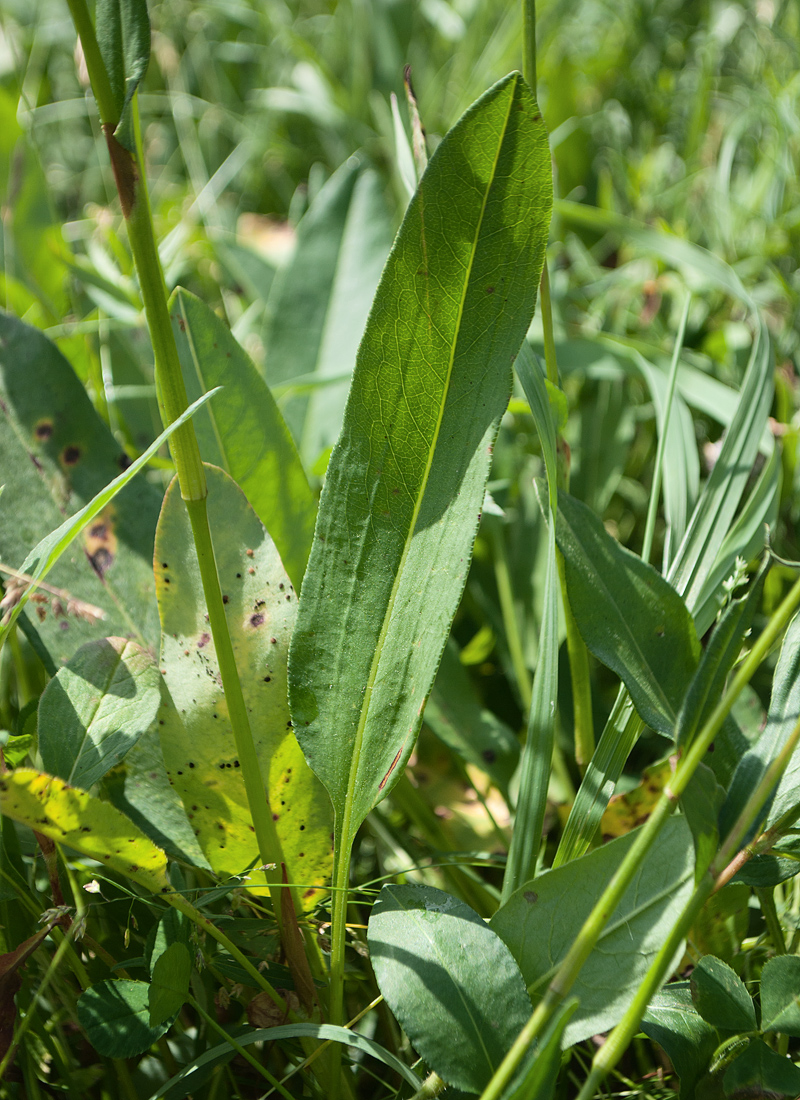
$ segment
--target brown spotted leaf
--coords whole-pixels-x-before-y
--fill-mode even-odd
[[[332,813],[328,797],[306,764],[292,730],[287,701],[287,656],[298,600],[274,545],[236,483],[219,468],[207,465],[209,520],[236,661],[267,792],[290,881],[298,886],[296,896],[302,909],[313,905],[330,872]],[[188,517],[175,481],[166,494],[156,536],[156,587],[162,626],[161,668],[167,691],[158,722],[167,773],[184,806],[200,846],[214,871],[223,877],[241,873],[257,859],[258,851],[204,603],[202,585]]]

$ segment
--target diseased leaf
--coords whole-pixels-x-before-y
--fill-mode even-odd
[[[0,777],[0,813],[96,860],[106,867],[128,877],[153,893],[172,892],[166,874],[167,862],[165,854],[159,849],[115,807],[94,797],[85,791],[67,785],[62,779],[29,769],[19,769]]]
[[[239,486],[274,541],[291,581],[299,592],[310,550],[317,507],[294,443],[269,388],[227,326],[201,300],[179,287],[170,299],[170,310],[189,400],[218,386],[223,387],[215,401],[195,417],[194,426],[203,459],[224,469]]]
[[[131,463],[94,409],[75,372],[56,346],[39,331],[0,311],[0,466],[4,488],[0,504],[0,559],[7,565],[18,569],[33,546],[90,501]],[[108,635],[133,635],[154,646],[159,635],[151,565],[154,534],[161,494],[143,479],[137,479],[108,504],[63,556],[50,578],[51,584],[103,610],[106,618],[92,625],[51,601],[42,606],[44,620],[32,618],[57,667],[86,641]]]
[[[290,699],[296,732],[307,758],[334,802],[341,851],[348,851],[360,822],[400,776],[415,742],[424,706],[465,580],[488,474],[492,444],[510,392],[510,366],[531,319],[549,222],[551,187],[547,140],[537,107],[519,74],[510,75],[485,94],[446,136],[431,159],[387,263],[360,349],[342,435],[330,461],[290,654]]]
[[[48,684],[39,703],[38,744],[44,770],[87,790],[121,760],[155,721],[160,701],[160,675],[152,657],[138,645],[121,638],[108,638],[83,646]]]
[[[482,1092],[533,1010],[518,967],[507,947],[470,906],[433,887],[388,885],[383,888],[369,918],[368,939],[372,963],[381,992],[416,1049],[430,1067],[448,1083],[468,1092]]]
[[[656,570],[616,542],[588,508],[563,491],[559,493],[559,509],[556,536],[565,559],[568,595],[580,632],[591,652],[622,678],[642,719],[656,730],[671,737],[683,697],[697,665],[700,648],[693,622],[683,600]]]
[[[624,1014],[665,937],[693,891],[693,865],[691,835],[683,818],[669,819],[644,864],[640,867],[571,990],[581,1003],[565,1030],[564,1041],[567,1046],[615,1026]],[[593,907],[637,836],[636,830],[524,885],[493,916],[489,925],[503,939],[518,962],[534,1003],[541,997],[557,966],[561,963]]]
[[[206,465],[209,520],[232,643],[268,797],[291,883],[299,884],[297,895],[304,909],[314,904],[329,875],[331,855],[331,809],[325,793],[307,766],[293,733],[286,698],[286,656],[297,609],[297,598],[274,545],[238,487],[221,469]],[[180,796],[202,851],[217,874],[227,877],[244,872],[259,855],[205,608],[203,590],[189,519],[175,478],[166,495],[156,537],[156,585],[163,630],[161,660],[166,696],[158,721],[167,775]]]

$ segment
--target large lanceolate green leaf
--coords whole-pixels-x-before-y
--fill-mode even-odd
[[[571,990],[581,1004],[565,1030],[565,1046],[616,1026],[630,1004],[648,968],[693,890],[693,852],[690,832],[684,818],[674,817],[667,822],[645,862],[640,866]],[[558,965],[564,958],[593,907],[635,840],[636,830],[522,886],[494,915],[488,924],[508,946],[520,966],[534,1004],[542,996]]]
[[[361,821],[399,776],[415,742],[422,712],[465,580],[484,495],[494,438],[509,397],[512,362],[532,317],[550,217],[551,185],[547,139],[536,103],[518,73],[496,84],[467,112],[439,146],[410,205],[382,279],[359,353],[342,435],[331,457],[290,655],[290,697],[296,732],[308,760],[332,796],[342,848],[348,848]]]
[[[295,588],[299,591],[310,550],[317,507],[293,441],[269,388],[228,328],[207,305],[180,287],[170,299],[170,310],[189,400],[218,386],[224,387],[213,403],[195,417],[194,425],[203,459],[221,467],[236,481],[272,538]]]
[[[559,493],[557,539],[565,559],[568,591],[572,610],[587,647],[623,680],[641,717],[653,728],[671,737],[682,699],[696,669],[700,648],[690,613],[672,586],[652,567],[618,544],[605,530],[597,517],[585,506],[564,492]]]
[[[131,463],[94,410],[83,386],[60,351],[39,331],[6,314],[0,314],[0,480],[5,486],[0,502],[0,560],[17,569],[33,547],[86,504]],[[152,547],[160,500],[160,492],[140,477],[108,504],[55,566],[49,581],[74,597],[101,608],[107,617],[94,625],[73,615],[57,616],[43,604],[44,621],[32,618],[56,665],[69,658],[82,643],[107,635],[136,636],[155,647],[159,633],[152,574]]]
[[[357,349],[392,238],[392,222],[384,199],[381,178],[357,157],[350,158],[322,188],[298,226],[296,250],[290,262],[276,278],[268,303],[269,319],[265,335],[267,355],[266,374],[270,386],[282,392],[281,405],[305,463],[312,465],[320,453],[333,445],[339,433]]]
[[[131,879],[154,893],[172,892],[167,877],[167,861],[164,852],[159,849],[115,807],[78,788],[71,787],[61,779],[30,769],[21,768],[0,777],[0,813],[96,860],[104,866]]]
[[[435,888],[417,885],[388,885],[383,888],[370,917],[368,934],[371,958],[380,989],[419,1054],[446,1082],[468,1092],[480,1092],[487,1084],[533,1010],[519,968],[506,945],[467,904]]]
[[[299,884],[298,897],[304,906],[312,905],[329,873],[331,857],[331,808],[323,789],[306,764],[292,730],[287,701],[286,680],[287,653],[298,601],[275,547],[241,491],[221,469],[207,465],[209,520],[235,656],[260,762],[264,782],[291,883]],[[201,579],[189,521],[176,479],[166,494],[156,536],[156,585],[162,624],[161,667],[167,691],[159,722],[164,761],[171,783],[180,796],[199,843],[213,870],[226,877],[243,872],[257,857],[258,852],[206,612]]]

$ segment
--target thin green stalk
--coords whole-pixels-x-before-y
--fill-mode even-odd
[[[530,709],[532,692],[531,676],[524,659],[523,646],[515,607],[502,527],[493,519],[490,525],[492,541],[494,569],[507,645],[518,688],[523,711],[526,712]]]
[[[800,580],[797,580],[740,666],[729,688],[704,725],[681,762],[650,817],[642,827],[628,853],[590,914],[547,989],[541,1001],[523,1030],[529,1043],[535,1040],[566,998],[601,934],[665,823],[673,812],[692,777],[737,699],[789,621],[800,601]],[[482,1096],[482,1100],[493,1100],[500,1092],[493,1091],[495,1077],[512,1074],[524,1052],[516,1041]],[[742,816],[721,850],[726,855],[734,838],[737,848],[749,824],[741,832]],[[769,791],[762,793],[766,776],[748,803],[746,809],[754,804],[757,796],[766,800]]]
[[[157,248],[145,176],[137,95],[132,100],[132,114],[136,145],[135,156],[117,142],[114,133],[118,120],[116,107],[85,0],[70,0],[70,9],[83,45],[92,85],[96,95],[136,267],[155,358],[157,397],[165,426],[181,415],[188,403],[183,376],[168,309],[166,286]],[[189,421],[174,432],[170,442],[182,494],[189,513],[213,639],[250,810],[263,866],[275,868],[265,872],[279,929],[284,932],[280,900],[282,854],[264,787],[227,623],[206,510],[207,488],[205,474],[193,425]]]
[[[782,955],[787,953],[784,934],[777,911],[774,896],[774,888],[756,888],[755,892],[760,904],[761,910],[764,917],[768,934],[777,955]]]
[[[239,1043],[208,1013],[202,1007],[196,999],[191,994],[187,994],[187,1001],[212,1030],[216,1031],[237,1053],[241,1057],[254,1067],[258,1074],[262,1076],[265,1080],[287,1100],[293,1100],[290,1094],[282,1085],[258,1060],[247,1048]]]
[[[536,7],[535,0],[522,0],[523,20],[523,76],[532,90],[536,95],[537,81],[536,44]]]
[[[575,760],[582,777],[593,755],[595,747],[588,651],[580,633],[568,599],[564,557],[558,548],[556,553],[563,612],[565,617],[567,649],[570,671],[572,692]]]
[[[664,421],[659,434],[651,492],[648,509],[641,559],[649,563],[651,554],[661,486],[664,457],[673,404],[680,353],[683,345],[688,314],[691,302],[691,293],[687,294],[674,346],[668,381],[668,388],[665,402]]]
[[[432,1100],[448,1087],[446,1084],[436,1073],[431,1073],[425,1080],[418,1091],[414,1094],[411,1100]]]

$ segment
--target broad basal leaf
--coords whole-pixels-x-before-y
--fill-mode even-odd
[[[153,1027],[150,1023],[149,993],[151,986],[146,982],[124,979],[100,981],[85,991],[77,1003],[78,1019],[89,1041],[100,1054],[114,1058],[127,1058],[142,1054],[168,1030],[172,1020],[166,1018]]]
[[[716,1027],[734,1031],[753,1031],[757,1026],[754,1005],[745,985],[732,968],[721,960],[711,955],[705,955],[692,970],[691,983],[692,1000],[698,1012],[706,1022]]]
[[[290,656],[290,697],[295,728],[306,757],[333,799],[342,850],[348,850],[361,820],[394,784],[413,748],[424,706],[465,580],[499,421],[510,395],[510,366],[532,317],[549,221],[551,190],[548,144],[536,103],[518,73],[493,86],[466,114],[438,146],[407,213],[381,281],[359,353],[342,434],[330,461]]]
[[[164,853],[159,849],[115,807],[94,797],[85,791],[70,786],[61,779],[30,769],[18,769],[0,777],[0,813],[94,859],[110,869],[128,877],[154,893],[172,892],[166,873],[167,861]]]
[[[237,485],[220,469],[206,465],[209,520],[231,638],[266,789],[291,882],[299,884],[297,895],[304,906],[312,906],[329,874],[331,845],[331,809],[326,795],[305,762],[292,730],[286,694],[286,657],[298,601],[274,545]],[[175,479],[166,494],[156,538],[156,585],[163,632],[160,664],[168,694],[158,720],[166,770],[184,805],[198,841],[213,870],[224,877],[242,873],[257,857],[258,851],[204,603],[203,589],[189,520]]]
[[[504,943],[467,904],[435,888],[412,885],[388,885],[383,888],[370,917],[368,935],[372,963],[381,992],[424,1061],[448,1083],[468,1092],[481,1092],[533,1011],[519,968]]]
[[[160,701],[160,677],[152,656],[134,643],[121,638],[107,638],[83,646],[48,684],[40,700],[38,716],[38,745],[45,770],[87,790],[121,760],[155,721]]]
[[[694,889],[691,833],[682,817],[669,819],[613,914],[571,991],[581,1001],[576,1014],[566,1027],[564,1041],[566,1046],[615,1026],[623,1016],[666,935]],[[551,977],[571,947],[584,922],[635,839],[636,830],[524,885],[493,916],[489,925],[503,939],[518,962],[534,1003],[541,997]]]

